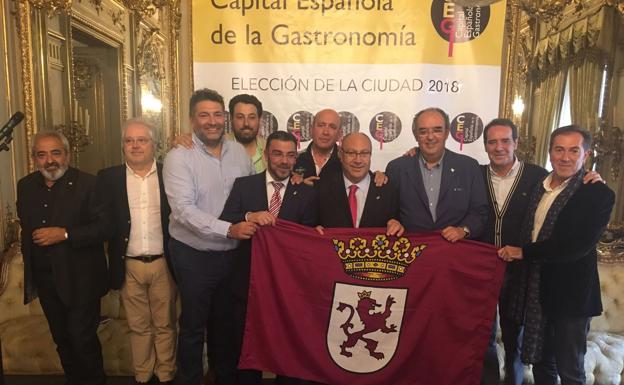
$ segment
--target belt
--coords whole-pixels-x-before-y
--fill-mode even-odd
[[[160,255],[155,255],[135,256],[126,256],[126,258],[137,260],[138,260],[145,263],[151,263],[151,262],[160,258],[163,257],[163,254],[158,254]]]

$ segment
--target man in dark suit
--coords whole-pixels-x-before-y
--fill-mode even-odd
[[[533,363],[533,372],[536,385],[557,385],[557,374],[561,379],[561,385],[585,384],[584,358],[586,351],[586,339],[591,317],[599,315],[602,311],[597,263],[596,245],[609,220],[615,197],[614,193],[603,183],[583,184],[584,171],[583,166],[591,147],[591,137],[588,131],[573,125],[558,128],[551,134],[549,152],[553,170],[533,192],[527,210],[530,214],[525,223],[525,241],[521,247],[507,245],[499,250],[499,256],[506,261],[522,261],[524,279],[511,288],[509,305],[516,319],[523,319],[525,336],[522,347],[522,358],[524,362]]]
[[[284,131],[276,131],[267,137],[265,155],[268,170],[261,173],[236,179],[226,202],[220,218],[231,223],[237,223],[248,221],[261,226],[273,225],[278,218],[310,226],[315,225],[317,221],[315,192],[313,187],[303,184],[295,185],[289,182],[293,167],[297,158],[296,139],[292,134]],[[219,382],[230,384],[261,384],[261,372],[253,370],[235,370],[241,350],[245,319],[249,281],[251,252],[251,242],[247,240],[240,243],[236,253],[236,261],[228,284],[226,303],[219,306],[225,309],[221,314],[227,314],[225,322],[219,322],[221,328],[225,325],[231,325],[225,331],[216,335],[225,338],[231,336],[229,346],[219,346],[229,351],[215,352],[215,355],[221,355],[227,364],[223,367],[227,369],[225,375],[217,374],[225,380]]]
[[[164,189],[161,164],[156,163],[154,153],[157,145],[152,128],[148,123],[139,119],[131,119],[125,123],[122,132],[122,142],[125,164],[101,170],[98,174],[98,190],[102,191],[106,210],[111,222],[112,235],[108,244],[110,280],[112,289],[121,289],[121,295],[131,333],[130,338],[136,384],[155,383],[170,384],[175,374],[176,312],[176,288],[167,263],[169,234],[168,227],[170,210]]]
[[[402,235],[404,228],[398,220],[398,193],[392,182],[381,186],[376,186],[373,182],[373,175],[370,171],[372,148],[371,140],[367,135],[360,133],[351,133],[344,137],[339,152],[342,172],[330,174],[318,182],[319,224],[324,227],[386,227],[388,235]]]
[[[102,242],[107,237],[104,213],[95,196],[95,177],[69,166],[69,145],[66,137],[55,131],[41,131],[33,138],[32,157],[38,170],[19,180],[17,188],[17,211],[21,222],[22,236],[21,248],[24,259],[25,304],[38,297],[49,325],[68,383],[72,385],[99,385],[105,383],[101,347],[96,333],[98,328],[100,311],[100,299],[108,290],[106,260]]]
[[[467,156],[455,153],[445,148],[445,143],[450,131],[449,116],[439,108],[428,108],[417,113],[414,119],[413,133],[419,145],[414,157],[403,156],[392,161],[387,166],[386,173],[391,182],[398,186],[400,199],[400,221],[408,231],[423,231],[440,230],[443,237],[451,243],[464,238],[477,239],[481,236],[487,217],[487,201],[484,183],[477,161]]]

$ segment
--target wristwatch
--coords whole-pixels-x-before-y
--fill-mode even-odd
[[[470,235],[470,231],[468,227],[467,226],[463,226],[462,229],[465,233],[465,237],[463,238],[468,238]]]
[[[68,240],[68,232],[66,231],[65,230],[64,235],[65,240]]]

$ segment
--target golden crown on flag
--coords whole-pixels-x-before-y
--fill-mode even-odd
[[[373,281],[388,281],[403,277],[411,263],[420,256],[426,245],[412,245],[408,238],[402,237],[395,240],[392,244],[386,235],[377,235],[369,243],[367,239],[360,237],[353,237],[347,241],[332,239],[335,251],[343,264],[344,272],[355,278]]]

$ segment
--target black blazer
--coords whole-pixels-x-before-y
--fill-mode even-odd
[[[588,317],[599,315],[602,311],[599,277],[597,270],[597,256],[596,245],[609,221],[615,198],[615,193],[602,183],[581,184],[558,215],[550,239],[523,245],[523,255],[528,262],[541,263],[542,269],[540,293],[543,312],[550,316],[565,316]]]
[[[247,212],[266,211],[268,207],[266,184],[266,171],[255,175],[236,178],[223,210],[220,219],[234,223],[245,221],[244,217]],[[313,227],[317,223],[316,200],[316,193],[313,187],[304,184],[294,185],[288,183],[280,209],[278,218]],[[227,284],[232,293],[242,300],[246,300],[248,290],[251,259],[251,240],[241,241],[233,256],[235,258],[231,276],[227,280]]]
[[[248,212],[264,211],[268,210],[268,205],[266,189],[266,171],[261,173],[249,176],[240,177],[235,180],[231,191],[226,202],[222,213],[219,219],[234,223],[245,221],[244,215]],[[298,223],[303,225],[312,226],[316,225],[317,218],[316,211],[316,195],[313,187],[303,184],[295,185],[288,183],[278,216],[278,218]]]
[[[126,164],[107,168],[100,171],[97,177],[97,186],[107,214],[107,220],[111,236],[108,243],[109,270],[110,288],[115,289],[121,289],[125,278],[125,266],[124,259],[127,249],[131,226],[131,221],[128,200],[126,180]],[[168,229],[170,209],[164,189],[162,173],[162,164],[157,163],[157,169],[160,192],[160,208],[161,224],[163,232],[163,246],[165,257],[168,257],[168,251],[169,233]]]
[[[67,305],[81,305],[97,299],[104,295],[108,290],[106,258],[104,253],[103,242],[107,235],[103,208],[95,197],[95,188],[96,180],[94,176],[70,167],[62,178],[56,182],[60,199],[55,202],[54,210],[47,226],[57,226],[66,228],[69,235],[68,240],[47,247],[50,259],[54,281],[60,298]],[[35,222],[39,203],[36,192],[44,182],[43,176],[37,171],[26,176],[19,181],[17,187],[17,210],[21,225],[21,249],[24,259],[24,303],[28,303],[38,296],[33,278],[32,254],[33,250],[32,231],[42,226]]]
[[[322,178],[317,183],[318,188],[319,216],[319,224],[325,227],[354,227],[352,220],[342,171],[339,173],[333,173]],[[389,183],[379,187],[375,186],[373,174],[369,172],[371,179],[363,212],[360,222],[360,227],[386,227],[388,220],[393,219],[398,219],[399,213],[399,204],[398,193],[396,187]]]

